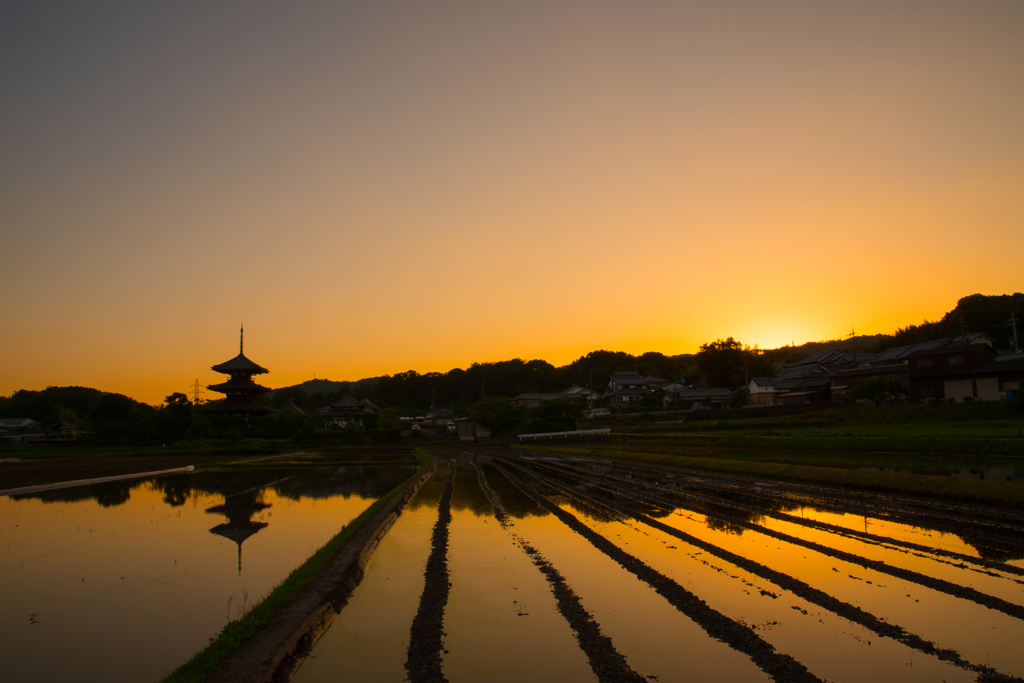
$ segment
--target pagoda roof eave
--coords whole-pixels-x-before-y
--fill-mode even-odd
[[[228,361],[211,367],[212,370],[224,374],[246,373],[249,374],[261,374],[268,373],[269,371],[248,359],[242,352],[238,356]]]
[[[268,388],[257,384],[253,382],[239,382],[229,380],[223,383],[212,385],[208,385],[206,389],[220,393],[226,393],[232,391],[254,393],[264,393],[272,390]]]

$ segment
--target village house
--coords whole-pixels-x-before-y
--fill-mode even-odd
[[[306,415],[306,412],[299,407],[294,402],[290,397],[285,404],[280,407],[273,413],[273,417],[280,417],[287,414]]]
[[[908,369],[905,363],[876,366],[870,365],[842,370],[832,377],[832,395],[834,399],[843,396],[863,382],[876,379],[892,379],[908,385]]]
[[[978,400],[988,401],[1007,400],[1015,400],[1024,382],[1024,353],[999,355],[993,362],[978,367],[974,372]]]
[[[748,386],[748,404],[755,406],[771,406],[776,404],[776,390],[773,379],[765,377],[755,377],[750,382]]]
[[[456,432],[460,440],[464,440],[475,441],[481,438],[489,438],[491,435],[491,431],[485,427],[467,419],[460,419],[456,421]]]
[[[521,393],[512,400],[517,405],[533,408],[545,402],[565,397],[560,393]]]
[[[325,407],[320,409],[319,414],[325,418],[325,426],[335,425],[340,427],[344,427],[351,423],[362,424],[368,415],[377,415],[381,414],[381,409],[365,398],[361,401],[354,399],[350,394]]]
[[[591,390],[577,385],[574,385],[563,391],[555,393],[522,393],[516,396],[512,401],[518,405],[529,407],[536,407],[546,401],[554,400],[564,398],[576,400],[584,400],[591,403],[601,398],[599,395]]]
[[[30,418],[0,418],[0,428],[7,429],[7,430],[33,427],[39,423]]]
[[[974,371],[994,362],[998,354],[990,345],[982,343],[965,343],[957,345],[942,345],[936,348],[920,349],[907,356],[909,381],[911,394],[914,398],[925,399],[953,400],[960,402],[977,397]]]
[[[663,406],[667,408],[682,405],[689,405],[695,402],[709,402],[712,408],[732,407],[733,399],[732,391],[726,388],[710,388],[692,387],[665,392],[663,399]]]
[[[608,399],[610,405],[625,405],[639,401],[640,398],[653,392],[645,377],[634,371],[617,371],[612,373],[603,397]]]
[[[446,428],[448,424],[455,420],[455,414],[453,410],[445,408],[436,408],[425,413],[422,417],[422,424],[440,428]]]
[[[651,389],[654,390],[664,389],[668,385],[671,383],[670,381],[659,377],[653,376],[648,376],[644,378]]]

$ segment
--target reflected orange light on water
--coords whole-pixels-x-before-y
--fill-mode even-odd
[[[127,501],[107,507],[93,498],[66,502],[45,502],[33,496],[17,500],[0,497],[0,578],[0,601],[5,615],[0,624],[4,671],[12,680],[54,680],[102,675],[108,681],[152,680],[172,670],[207,643],[226,623],[256,602],[373,501],[358,496],[292,499],[265,488],[260,497],[265,508],[252,514],[252,522],[265,525],[239,544],[209,530],[226,523],[225,515],[207,512],[207,508],[223,505],[224,496],[197,490],[189,492],[183,505],[169,506],[163,490],[147,482],[132,486]],[[39,626],[25,627],[31,614],[38,615]],[[61,643],[62,657],[51,657],[54,643]],[[188,486],[187,475],[172,482]]]

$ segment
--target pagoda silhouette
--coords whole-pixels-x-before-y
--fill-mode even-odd
[[[206,412],[246,417],[267,415],[273,413],[272,409],[257,403],[258,396],[271,390],[258,384],[253,379],[254,375],[265,374],[269,371],[248,359],[244,354],[244,325],[240,331],[240,352],[235,358],[210,368],[216,372],[229,375],[230,379],[226,382],[206,386],[209,390],[227,395],[222,401],[208,404],[202,408]]]
[[[223,504],[205,509],[207,513],[222,514],[229,520],[210,529],[210,533],[226,538],[236,543],[238,547],[238,573],[241,574],[242,566],[242,543],[268,525],[267,523],[252,520],[253,515],[272,506],[262,501],[262,488],[257,488],[252,490],[226,496]]]

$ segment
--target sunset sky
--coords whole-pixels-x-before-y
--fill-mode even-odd
[[[541,357],[559,366],[592,349],[692,353],[702,342],[728,336],[765,347],[893,329],[944,314],[964,295],[1020,292],[1024,274],[1024,2],[819,2],[478,2],[96,2],[35,0],[0,4],[0,226],[3,245],[0,392],[73,384],[121,392],[150,403],[219,377],[208,368],[237,354],[239,323],[246,324],[246,355],[272,371],[261,382],[275,388],[312,378],[351,379],[409,370],[444,371],[478,361]]]

